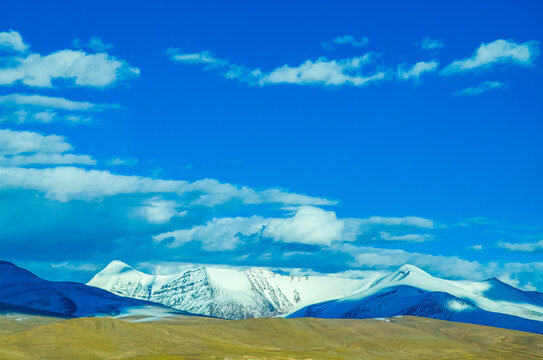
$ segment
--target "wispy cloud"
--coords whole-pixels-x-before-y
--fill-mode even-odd
[[[380,239],[389,242],[403,242],[414,243],[430,241],[434,239],[433,235],[427,234],[413,234],[395,235],[382,231],[380,234]]]
[[[257,68],[252,69],[218,57],[208,51],[185,53],[172,48],[166,51],[171,60],[179,63],[204,65],[204,69],[210,71],[219,71],[226,79],[234,79],[255,86],[261,86],[283,84],[312,85],[332,87],[349,86],[360,87],[378,83],[384,80],[410,80],[419,81],[423,74],[437,71],[439,64],[438,60],[428,61],[420,61],[408,68],[405,63],[396,66],[396,77],[393,70],[378,64],[375,60],[380,57],[379,54],[369,52],[362,56],[339,59],[330,59],[326,57],[320,57],[315,60],[308,59],[297,65],[286,64],[267,71]],[[440,75],[450,75],[480,68],[487,68],[499,63],[508,63],[526,66],[532,65],[533,60],[539,53],[539,43],[535,41],[530,41],[520,44],[513,41],[500,39],[490,43],[481,45],[470,58],[455,61],[441,70]],[[356,40],[353,36],[346,35],[333,40],[333,44],[350,44],[356,46],[361,46],[365,44],[365,40]],[[419,43],[425,49],[435,49],[442,46],[441,42],[427,38]],[[482,89],[466,89],[465,95],[474,94]],[[488,83],[492,86],[496,89],[496,84]]]
[[[354,47],[361,47],[366,45],[369,43],[369,39],[366,37],[362,37],[359,39],[351,35],[342,35],[344,36],[339,36],[333,39],[329,42],[326,42],[322,43],[323,48],[327,50],[333,50],[334,48],[333,44],[340,45],[350,45]]]
[[[0,96],[0,105],[24,105],[55,109],[70,110],[79,110],[84,111],[92,109],[96,107],[95,104],[88,102],[82,102],[69,100],[64,98],[39,95],[33,94],[34,95],[18,94],[9,94],[7,95]]]
[[[421,49],[426,50],[432,50],[437,49],[445,47],[444,46],[443,42],[439,40],[430,38],[429,37],[425,37],[425,38],[418,42],[417,41],[417,45],[421,47]]]
[[[80,39],[77,38],[73,40],[73,43],[74,47],[78,49],[85,48],[89,49],[95,52],[106,52],[114,48],[114,45],[105,43],[103,41],[100,37],[96,36],[92,36],[87,43],[82,43]]]
[[[376,71],[368,75],[362,73],[362,68],[371,63],[374,56],[371,52],[363,56],[336,60],[330,60],[324,57],[314,60],[308,60],[297,66],[284,65],[266,73],[258,69],[252,70],[246,67],[230,63],[229,61],[215,57],[212,53],[205,51],[197,53],[180,53],[175,50],[170,49],[168,53],[172,61],[190,64],[202,64],[206,65],[205,69],[222,71],[224,78],[235,79],[254,85],[260,86],[282,84],[337,86],[347,85],[356,86],[363,86],[384,79],[386,75],[386,71]]]
[[[518,243],[500,242],[499,241],[498,246],[512,252],[543,252],[543,240],[533,243]]]
[[[79,101],[75,101],[59,97],[54,97],[35,94],[22,94],[16,93],[0,96],[0,121],[7,121],[19,123],[37,122],[42,123],[48,123],[54,121],[62,121],[72,123],[80,123],[89,122],[91,118],[87,113],[101,111],[108,109],[117,109],[122,108],[116,104],[96,104],[89,102]]]
[[[408,69],[405,68],[405,65],[398,66],[397,73],[399,79],[404,80],[413,80],[418,81],[423,73],[431,72],[436,70],[439,64],[437,61],[433,61],[431,62],[419,62],[414,65]]]
[[[203,64],[211,66],[216,66],[223,67],[229,65],[229,61],[215,57],[213,53],[209,51],[203,51],[191,53],[183,53],[178,50],[179,49],[171,48],[165,52],[170,56],[170,59],[176,62],[191,64]]]
[[[497,89],[504,88],[507,86],[505,83],[496,81],[486,81],[474,87],[469,87],[465,89],[459,91],[453,94],[453,95],[457,96],[466,95],[477,95],[488,91]]]
[[[507,63],[524,66],[530,66],[535,58],[539,55],[539,42],[535,41],[529,41],[519,44],[512,40],[506,40],[501,39],[488,43],[482,43],[470,58],[454,61],[442,70],[442,74],[447,75],[479,69],[488,68],[497,64],[502,64]]]
[[[135,165],[140,161],[136,158],[132,157],[116,157],[106,161],[106,165],[111,166],[131,166]]]

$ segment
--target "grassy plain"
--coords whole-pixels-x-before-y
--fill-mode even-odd
[[[112,318],[85,318],[64,320],[35,316],[17,317],[2,316],[0,320],[0,359],[177,359],[346,359],[543,359],[543,335],[414,317],[405,317],[380,320],[289,319],[275,318],[239,320],[234,321],[209,318],[185,318],[156,321],[131,322]]]

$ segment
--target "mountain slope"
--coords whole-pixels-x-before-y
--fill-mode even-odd
[[[267,270],[256,268],[244,270],[204,267],[189,270],[173,275],[151,275],[140,272],[119,261],[114,261],[87,283],[123,296],[153,301],[178,309],[195,313],[231,319],[277,316],[291,312],[313,303],[346,296],[358,292],[371,284],[371,280],[349,279],[330,277],[285,276]]]
[[[176,312],[172,309],[168,309],[162,305],[140,300],[122,297],[101,289],[74,282],[55,282],[42,279],[28,271],[8,262],[0,261],[0,312],[15,312],[62,317],[75,317],[105,315],[116,315],[127,313],[134,315],[138,313],[147,314],[155,312],[160,313]]]
[[[416,267],[409,265],[404,265],[397,270],[379,279],[366,289],[356,294],[341,299],[310,305],[290,315],[289,317],[352,318],[367,318],[388,317],[402,315],[412,315],[519,330],[543,333],[543,303],[541,293],[523,291],[507,285],[496,279],[492,279],[480,282],[454,281],[435,278]]]

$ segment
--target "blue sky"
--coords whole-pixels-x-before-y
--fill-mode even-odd
[[[543,208],[543,130],[542,82],[540,1],[529,1],[520,6],[505,1],[405,2],[274,2],[270,4],[166,1],[152,4],[96,1],[86,4],[58,1],[52,6],[36,1],[4,1],[0,18],[0,248],[3,257],[48,278],[84,281],[114,258],[148,270],[158,263],[174,269],[179,262],[271,267],[288,272],[361,274],[365,271],[388,270],[409,261],[438,276],[476,279],[497,276],[519,287],[543,291]]]

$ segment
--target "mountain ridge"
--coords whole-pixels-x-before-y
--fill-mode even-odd
[[[117,294],[161,303],[174,308],[195,313],[232,319],[278,316],[294,311],[306,305],[331,298],[339,298],[360,290],[369,285],[370,281],[362,279],[345,279],[321,276],[316,277],[283,275],[261,268],[238,269],[203,266],[187,270],[171,275],[155,275],[145,274],[117,260],[109,264],[86,284],[108,290]]]

